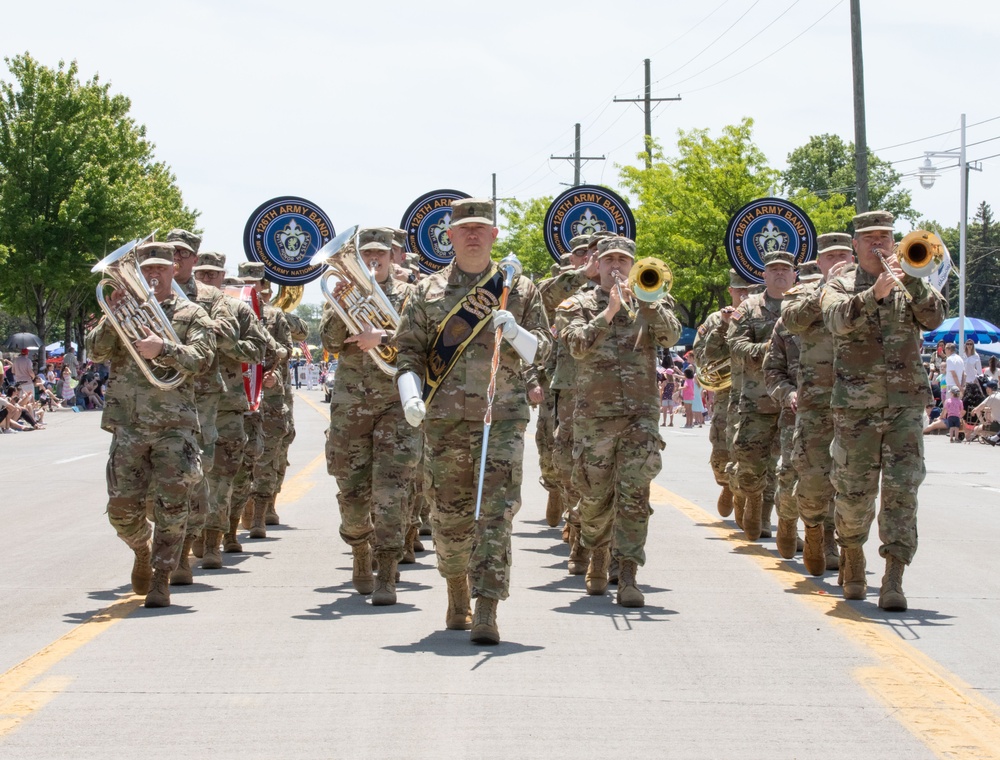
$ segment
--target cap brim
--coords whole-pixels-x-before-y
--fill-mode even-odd
[[[483,224],[492,227],[494,224],[493,220],[485,217],[468,217],[455,221],[454,220],[449,224],[452,227],[475,223],[478,224]]]
[[[391,247],[385,245],[380,243],[375,242],[371,242],[364,245],[359,248],[360,251],[374,250],[383,251],[390,251]]]
[[[798,277],[801,282],[811,282],[823,279],[823,274],[811,274]]]
[[[168,266],[173,267],[174,261],[157,257],[151,257],[139,263],[140,268],[145,266],[158,265]]]
[[[615,253],[619,253],[627,256],[635,260],[635,254],[630,251],[622,249],[616,248],[612,248],[599,253],[598,259],[602,258],[608,255]]]
[[[840,245],[834,245],[819,250],[816,256],[829,252],[838,251],[842,251],[853,252],[853,248],[848,246]]]
[[[225,268],[212,265],[202,265],[198,266],[195,266],[192,271],[194,272],[203,271],[208,271],[225,272],[226,270]]]
[[[795,267],[794,263],[782,260],[774,261],[764,264],[765,269],[770,266],[780,265],[784,265],[793,268]]]
[[[874,231],[885,231],[894,232],[894,227],[890,226],[871,226],[855,230],[856,234],[860,234],[865,232]]]

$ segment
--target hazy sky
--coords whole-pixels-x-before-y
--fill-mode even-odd
[[[654,110],[653,132],[668,154],[675,153],[677,129],[707,128],[713,133],[747,115],[755,119],[755,140],[776,167],[812,135],[831,132],[853,141],[849,0],[748,0],[575,2],[437,3],[239,2],[57,2],[4,4],[0,48],[5,56],[27,51],[47,65],[76,58],[84,78],[95,73],[132,99],[135,120],[146,125],[158,158],[171,165],[188,204],[200,210],[205,249],[227,252],[231,263],[244,258],[241,236],[248,217],[259,204],[277,195],[300,195],[322,207],[339,230],[354,224],[396,226],[410,202],[431,189],[452,188],[487,196],[496,171],[499,196],[523,199],[559,193],[573,179],[572,163],[548,158],[573,153],[573,123],[583,123],[583,154],[607,156],[584,167],[583,180],[618,187],[618,165],[633,163],[642,145],[643,115],[635,105],[611,103],[614,96],[638,97],[643,87],[642,59],[651,58],[654,96],[683,97]],[[985,158],[982,172],[971,173],[970,215],[981,199],[1000,206],[1000,100],[996,83],[1000,33],[1000,4],[986,0],[865,0],[862,5],[869,146],[904,173],[915,171],[925,151],[958,149],[960,113],[968,116],[968,138],[970,159]],[[949,225],[959,220],[958,170],[951,168],[930,191],[921,189],[915,176],[905,179],[920,213]],[[307,292],[307,302],[322,299],[314,283]]]

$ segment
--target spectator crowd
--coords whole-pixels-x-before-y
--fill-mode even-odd
[[[990,356],[985,367],[975,347],[974,341],[970,339],[965,342],[961,355],[956,344],[939,341],[933,354],[925,365],[935,402],[927,408],[927,423],[923,433],[928,434],[938,431],[947,431],[951,442],[971,442],[979,438],[994,445],[1000,442],[1000,394],[998,387],[1000,380],[1000,369],[997,358]]]

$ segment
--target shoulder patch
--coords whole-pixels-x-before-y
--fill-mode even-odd
[[[795,295],[803,292],[803,284],[797,284],[784,293],[786,297],[790,295]]]
[[[738,322],[742,320],[745,314],[742,309],[738,309],[732,313],[730,318],[732,322],[733,321]]]
[[[557,306],[557,309],[561,309],[564,310],[573,307],[574,303],[573,298],[567,298]]]
[[[697,330],[697,334],[700,336],[704,336],[707,331],[707,324],[702,324]]]

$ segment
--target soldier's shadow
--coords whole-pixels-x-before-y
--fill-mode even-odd
[[[508,641],[502,641],[496,646],[478,646],[470,644],[468,631],[435,630],[420,640],[411,644],[386,646],[382,649],[401,654],[431,654],[448,657],[471,657],[480,660],[470,669],[474,670],[490,660],[511,655],[542,650],[543,646],[529,645]]]
[[[93,609],[79,612],[68,612],[63,614],[64,622],[73,626],[92,621],[97,622],[109,619],[122,618],[134,615],[145,617],[157,614],[186,614],[194,611],[191,607],[178,604],[173,587],[171,587],[171,606],[164,608],[144,608],[142,597],[133,596],[131,584],[124,584],[114,589],[88,592],[88,597],[96,601],[103,601],[113,603]],[[130,604],[126,602],[131,596],[135,602]]]
[[[601,596],[586,595],[577,597],[564,606],[553,608],[554,612],[566,614],[608,617],[617,630],[631,630],[634,623],[661,622],[669,622],[669,616],[680,614],[676,611],[648,603],[642,608],[624,608],[613,601],[614,593],[609,585],[609,591]],[[669,591],[669,589],[643,586],[644,594]]]
[[[339,598],[330,603],[322,604],[307,610],[305,614],[293,615],[293,619],[316,621],[338,620],[348,616],[355,616],[377,614],[401,614],[421,610],[417,606],[400,600],[395,604],[377,608],[371,604],[368,597],[357,593],[349,581],[337,586],[323,587],[315,589],[315,593],[328,594],[342,594]],[[402,591],[429,589],[431,587],[420,584],[401,581],[397,588]]]

